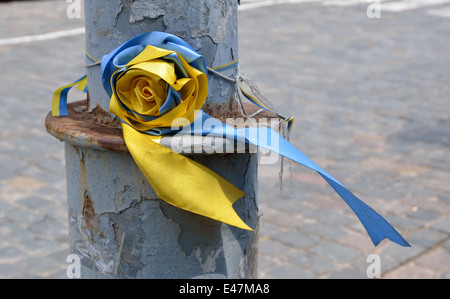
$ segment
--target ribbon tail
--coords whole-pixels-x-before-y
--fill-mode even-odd
[[[181,134],[204,135],[222,137],[241,141],[265,148],[281,155],[291,160],[318,172],[350,207],[360,220],[370,237],[376,247],[383,239],[387,238],[396,243],[402,246],[409,247],[408,243],[385,219],[351,193],[345,186],[329,174],[289,142],[276,132],[270,128],[264,127],[251,127],[236,129],[208,115],[201,110],[194,123],[188,128],[179,133]]]
[[[366,230],[375,246],[377,246],[382,240],[386,238],[404,247],[410,247],[410,245],[387,221],[370,207],[360,200],[341,184],[338,184],[327,176],[319,172],[319,173],[352,209],[358,217]]]
[[[159,144],[161,137],[152,136],[139,132],[124,123],[122,126],[126,145],[136,163],[139,167],[160,198],[170,204],[191,212],[201,215],[247,230],[252,230],[237,214],[231,205],[246,194],[220,176],[206,167]]]
[[[387,238],[401,246],[410,247],[407,241],[380,215],[350,192],[343,184],[338,181],[315,163],[309,158],[281,136],[270,128],[248,128],[245,132],[248,141],[258,146],[266,148],[318,172],[350,207],[355,213],[365,228],[376,247],[383,239]],[[261,136],[268,136],[272,136],[269,138],[261,138]],[[270,139],[270,144],[266,141]]]

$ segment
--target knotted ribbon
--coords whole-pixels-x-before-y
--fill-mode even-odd
[[[168,134],[185,134],[228,138],[268,149],[318,172],[350,207],[356,214],[367,231],[375,246],[386,238],[402,246],[410,246],[402,236],[381,216],[351,193],[348,189],[271,128],[265,127],[234,128],[208,115],[201,109],[207,98],[208,86],[208,69],[204,58],[182,39],[170,34],[156,31],[142,34],[130,40],[102,58],[101,65],[103,85],[110,98],[110,111],[118,116],[121,121],[125,141],[131,155],[160,198],[169,203],[183,209],[241,228],[251,230],[249,226],[243,222],[231,206],[245,194],[220,176],[204,166],[159,144],[161,137]],[[85,76],[70,85],[62,87],[55,92],[52,107],[52,115],[57,116],[67,115],[67,93],[70,88],[78,84],[79,89],[84,87]],[[241,89],[242,94],[262,109],[268,110],[267,106]],[[288,122],[289,131],[292,126],[292,118],[277,116]],[[222,70],[232,66],[235,62],[215,69]],[[267,136],[272,136],[271,140],[267,140]]]

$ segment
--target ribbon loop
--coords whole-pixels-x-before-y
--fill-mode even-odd
[[[82,91],[87,92],[87,77],[88,76],[84,75],[72,83],[59,88],[55,92],[53,96],[51,113],[52,111],[52,116],[68,116],[67,105],[67,96],[69,91],[75,86]]]

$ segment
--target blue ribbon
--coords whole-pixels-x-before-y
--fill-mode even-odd
[[[370,207],[359,199],[353,194],[341,183],[320,167],[304,154],[276,132],[270,128],[264,127],[251,127],[236,129],[216,119],[201,111],[194,122],[189,126],[184,128],[179,134],[186,134],[219,137],[232,139],[268,149],[309,168],[318,172],[350,207],[360,220],[370,237],[376,247],[382,240],[386,238],[402,246],[410,247],[409,243],[381,216]],[[266,138],[262,139],[261,136],[276,136],[276,142],[271,138]]]

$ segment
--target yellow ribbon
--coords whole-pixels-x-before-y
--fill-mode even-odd
[[[121,69],[118,74],[114,74],[111,82],[114,92],[111,98],[110,111],[118,116],[124,122],[122,126],[125,140],[128,149],[136,163],[139,167],[160,198],[172,205],[247,230],[253,230],[243,222],[232,207],[233,203],[246,194],[208,168],[159,144],[161,137],[142,133],[150,129],[169,127],[180,118],[193,122],[197,111],[202,107],[206,99],[208,82],[206,74],[192,67],[178,54],[178,58],[190,77],[186,78],[177,78],[173,63],[160,59],[175,52],[151,46],[147,46],[145,50],[125,66],[126,70]],[[160,109],[166,99],[168,86],[180,93],[182,101],[175,108],[160,116]],[[158,117],[150,121],[144,117]],[[132,113],[128,109],[137,113]]]
[[[128,148],[133,158],[159,197],[168,203],[183,209],[245,229],[252,230],[238,216],[232,206],[235,201],[246,194],[214,172],[202,165],[157,143],[161,137],[146,135],[135,130],[127,125],[123,125],[124,137]]]

